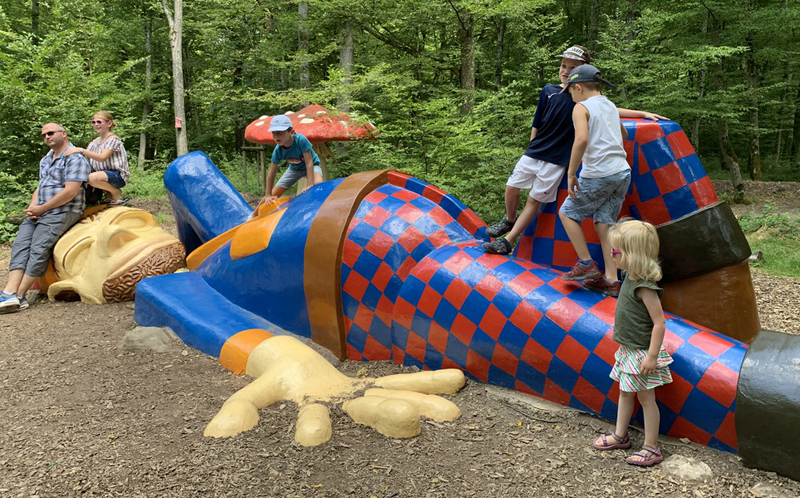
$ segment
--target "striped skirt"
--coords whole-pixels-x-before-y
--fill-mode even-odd
[[[655,372],[647,376],[640,375],[640,365],[647,355],[647,349],[636,349],[621,345],[615,355],[615,364],[610,374],[611,378],[618,382],[622,391],[631,392],[637,392],[655,388],[673,382],[668,366],[673,360],[662,344],[657,360]]]

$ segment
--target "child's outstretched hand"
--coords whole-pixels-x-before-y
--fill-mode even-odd
[[[656,121],[659,120],[669,120],[669,118],[660,115],[655,113],[648,112],[644,112],[644,114],[643,119],[647,119]]]
[[[640,375],[648,376],[655,373],[657,362],[657,358],[652,357],[648,355],[642,362],[640,366]]]
[[[575,174],[568,176],[568,193],[571,198],[576,199],[576,191],[580,191],[578,184],[578,180]]]
[[[251,215],[251,217],[253,217],[257,216],[259,208],[262,204],[269,204],[277,200],[277,196],[269,195],[265,195],[263,199],[257,204]]]

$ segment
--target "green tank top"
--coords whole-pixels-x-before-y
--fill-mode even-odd
[[[649,349],[653,322],[645,305],[641,299],[637,297],[635,290],[641,287],[655,290],[658,294],[660,300],[663,295],[663,290],[656,283],[648,281],[638,281],[627,277],[627,272],[623,272],[623,280],[618,298],[615,314],[614,332],[612,337],[615,342],[636,349]]]

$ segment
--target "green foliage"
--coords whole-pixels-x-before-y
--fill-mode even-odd
[[[651,110],[681,123],[713,178],[728,178],[730,173],[719,166],[718,120],[727,119],[732,146],[745,170],[754,144],[758,144],[765,179],[800,180],[800,39],[791,27],[800,24],[800,2],[705,0],[652,1],[526,0],[477,1],[309,0],[308,18],[300,18],[296,1],[198,0],[184,6],[183,52],[187,134],[191,150],[204,150],[241,191],[262,195],[252,159],[246,184],[240,170],[244,128],[259,116],[296,110],[310,103],[349,110],[355,118],[373,122],[381,133],[380,140],[331,145],[336,154],[329,164],[333,178],[369,169],[392,168],[407,172],[451,192],[488,221],[502,216],[504,182],[527,145],[540,88],[558,81],[558,60],[552,56],[575,42],[592,49],[595,63],[619,88],[608,95],[621,107]],[[20,185],[34,179],[39,158],[46,152],[39,138],[39,127],[50,120],[65,124],[75,145],[85,146],[96,135],[87,121],[98,108],[112,111],[131,158],[138,156],[140,131],[148,138],[146,171],[134,170],[127,195],[162,196],[161,173],[176,154],[169,28],[159,2],[66,0],[41,5],[37,27],[28,0],[7,0],[0,9],[0,172],[12,173]],[[352,28],[354,62],[352,75],[339,65],[345,27]],[[145,27],[152,27],[152,76],[149,88],[145,79]],[[469,53],[474,54],[475,89],[468,91],[461,79],[467,72]],[[469,93],[474,103],[472,113],[461,114],[462,99]],[[307,49],[299,44],[301,26],[307,31]],[[12,208],[13,199],[3,197],[2,213]],[[307,68],[310,84],[301,86],[301,75]],[[146,102],[149,110],[146,122],[141,119]]]
[[[751,264],[755,268],[759,268],[772,275],[779,275],[800,278],[800,256],[796,249],[797,245],[797,241],[783,238],[772,238],[754,239],[748,235],[748,240],[753,251],[760,251],[763,255],[763,261]]]
[[[800,240],[800,216],[775,211],[775,206],[774,202],[768,201],[761,212],[742,216],[739,221],[743,231],[747,234],[752,234],[759,233],[759,236],[768,236],[772,238],[788,239],[794,241]]]
[[[763,256],[763,260],[753,265],[758,268],[762,268],[770,274],[800,277],[800,254],[797,250],[797,245],[800,240],[800,215],[776,212],[774,203],[768,202],[761,212],[743,215],[739,221],[741,226],[747,237],[753,252],[760,251]]]
[[[31,196],[36,187],[36,182],[25,181],[19,177],[0,171],[0,242],[10,242],[16,235],[17,231],[17,227],[25,217],[24,211],[30,203]]]
[[[145,170],[137,169],[131,171],[129,182],[124,188],[124,192],[126,196],[142,198],[154,198],[167,196],[163,181],[163,176],[167,165],[163,163],[151,164],[149,168]]]

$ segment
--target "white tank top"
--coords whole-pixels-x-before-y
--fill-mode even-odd
[[[580,103],[589,111],[588,132],[588,143],[582,160],[583,164],[580,176],[587,178],[603,178],[624,171],[630,168],[626,160],[626,153],[624,149],[619,116],[616,106],[603,95],[591,97],[585,101]]]

